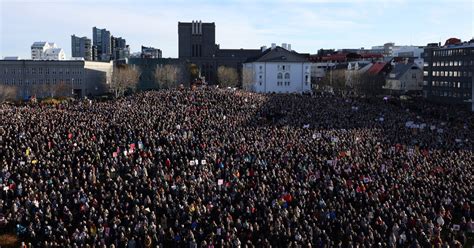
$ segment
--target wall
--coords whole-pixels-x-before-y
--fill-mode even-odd
[[[291,93],[295,92],[302,93],[300,92],[310,91],[311,87],[310,79],[311,77],[311,63],[296,63],[288,62],[284,63],[276,62],[268,62],[262,63],[257,62],[253,63],[245,64],[245,66],[251,66],[255,72],[254,82],[252,87],[255,92],[264,92],[269,93],[273,92],[278,93]],[[285,73],[290,73],[290,79],[285,79]],[[282,79],[278,79],[278,73],[282,73]],[[285,65],[285,71],[278,67],[282,66]],[[306,82],[304,82],[306,74],[308,78]],[[289,81],[289,86],[283,83]],[[260,86],[260,75],[261,77],[262,84]],[[282,82],[281,86],[276,82]]]

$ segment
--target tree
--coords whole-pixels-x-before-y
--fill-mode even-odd
[[[49,91],[50,97],[65,96],[67,96],[71,94],[72,93],[72,89],[71,85],[63,81],[58,82],[60,83],[54,84],[50,84],[49,87]]]
[[[242,71],[242,88],[245,90],[251,90],[254,78],[254,71],[252,68],[248,68],[244,67]]]
[[[192,82],[198,78],[199,78],[199,74],[200,74],[199,68],[196,64],[192,63],[193,64],[189,64],[188,69],[189,74],[190,78],[189,78],[191,81]]]
[[[338,94],[342,93],[347,90],[345,72],[346,71],[342,69],[339,69],[335,70],[331,70],[327,71],[325,77],[321,80],[320,80],[318,84],[320,88],[327,90],[331,90],[335,93],[339,93]]]
[[[181,73],[181,71],[179,67],[175,65],[166,65],[162,67],[158,66],[155,70],[154,75],[155,79],[158,83],[159,87],[165,89],[174,88],[178,86],[178,78]]]
[[[383,75],[379,74],[364,73],[364,74],[359,75],[359,77],[356,84],[354,84],[354,89],[356,93],[360,95],[364,95],[369,97],[373,97],[383,93],[383,88],[382,88],[385,83],[385,79]]]
[[[138,83],[139,77],[140,74],[138,70],[134,68],[126,66],[122,66],[122,67],[115,68],[112,75],[112,80],[111,89],[114,93],[116,97],[122,96],[128,90],[134,90],[136,87]]]
[[[1,86],[0,95],[0,103],[4,102],[8,100],[14,100],[18,95],[18,88],[14,86],[7,85],[3,85]]]
[[[236,70],[236,69],[223,66],[220,66],[218,69],[217,74],[218,80],[220,85],[224,87],[236,87],[238,83],[238,74]]]

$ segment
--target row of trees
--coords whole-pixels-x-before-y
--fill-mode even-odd
[[[385,83],[385,77],[381,74],[361,73],[352,75],[351,85],[347,85],[347,80],[345,70],[338,70],[328,71],[323,79],[317,83],[320,90],[331,90],[337,94],[345,94],[351,92],[356,94],[356,95],[372,97],[379,95],[383,93],[383,88],[382,88]]]
[[[224,87],[235,87],[239,86],[239,76],[237,70],[234,68],[222,66],[221,65],[218,69],[217,74],[219,85],[220,85]],[[243,68],[241,77],[242,87],[244,89],[248,90],[250,89],[253,82],[254,75],[254,71],[252,69],[248,68]]]
[[[112,82],[110,86],[110,90],[117,97],[123,96],[128,91],[135,91],[139,82],[140,74],[139,70],[130,66],[120,66],[114,69],[112,76]],[[168,89],[178,87],[180,80],[183,80],[183,69],[177,65],[165,65],[159,66],[155,69],[154,76],[159,88],[164,89]],[[41,97],[48,97],[65,96],[70,95],[72,91],[72,86],[63,82],[56,84],[40,84],[29,87],[29,95]],[[239,75],[235,68],[220,66],[217,72],[218,83],[223,87],[237,87],[239,83]],[[15,99],[18,94],[18,88],[13,86],[2,86],[2,90],[0,93],[0,101],[4,101],[8,99]],[[254,74],[251,69],[243,68],[241,82],[244,89],[250,89]],[[191,64],[188,68],[191,78],[195,78],[199,77],[199,69],[195,64]]]
[[[31,96],[35,96],[43,98],[48,97],[66,96],[72,94],[72,87],[68,84],[63,81],[56,84],[38,84],[27,87],[27,94]],[[2,85],[0,92],[0,103],[7,101],[12,101],[18,98],[19,93],[22,89],[21,87],[10,85]]]

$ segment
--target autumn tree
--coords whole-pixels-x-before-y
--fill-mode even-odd
[[[242,71],[242,88],[245,90],[251,90],[254,78],[254,70],[251,68],[244,67]]]
[[[132,67],[126,66],[121,66],[123,67],[114,68],[114,70],[112,76],[111,90],[113,91],[116,97],[123,96],[126,91],[129,90],[135,90],[138,83],[139,77],[140,74],[138,70]]]
[[[238,83],[238,74],[236,70],[236,69],[228,67],[222,66],[221,65],[218,69],[217,74],[218,80],[220,85],[224,87],[236,87]]]
[[[6,85],[1,85],[0,96],[0,103],[4,102],[8,100],[13,100],[17,97],[18,93],[18,88],[14,86]]]
[[[155,70],[154,74],[155,80],[158,84],[159,88],[166,89],[174,88],[178,86],[178,79],[181,73],[181,71],[179,67],[175,65],[166,65],[164,66],[158,66]]]

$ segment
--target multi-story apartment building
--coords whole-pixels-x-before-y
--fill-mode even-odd
[[[91,39],[90,39],[86,37],[78,37],[72,34],[71,39],[71,54],[73,58],[84,58],[84,60],[89,61],[93,60],[92,59],[92,46]]]
[[[56,44],[55,43],[45,42],[34,42],[31,47],[31,56],[32,60],[65,60],[66,58],[64,51],[62,48],[58,48]]]
[[[474,69],[474,39],[467,42],[462,42],[456,39],[449,39],[443,47],[435,43],[429,44],[425,49],[423,55],[424,62],[423,83],[423,94],[429,100],[436,102],[451,104],[471,105],[469,103],[472,99],[472,89]]]

